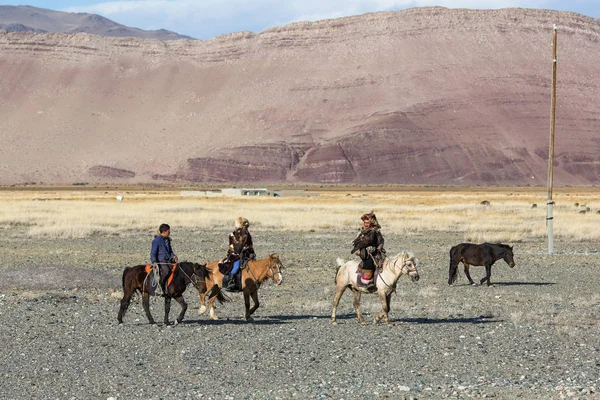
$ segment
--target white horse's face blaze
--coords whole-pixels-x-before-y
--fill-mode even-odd
[[[271,278],[275,281],[278,286],[282,283],[283,279],[282,271],[281,270],[283,265],[282,265],[281,261],[277,258],[273,258],[271,262],[271,274],[272,274]]]

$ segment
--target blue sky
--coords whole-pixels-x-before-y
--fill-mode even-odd
[[[379,11],[399,10],[413,7],[442,6],[450,8],[495,9],[508,7],[539,8],[576,12],[596,18],[600,18],[600,1],[596,0],[439,0],[262,0],[133,0],[113,1],[91,0],[54,1],[50,0],[34,0],[6,1],[0,0],[0,5],[28,5],[56,10],[74,12],[84,12],[98,14],[122,24],[143,29],[166,29],[200,39],[206,39],[226,33],[245,31],[259,32],[267,28],[299,21],[313,21]]]

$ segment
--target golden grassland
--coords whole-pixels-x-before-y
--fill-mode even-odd
[[[176,189],[142,189],[133,187],[96,189],[50,188],[6,189],[0,190],[0,228],[17,234],[38,237],[82,238],[94,235],[121,235],[136,231],[153,231],[161,222],[169,223],[173,229],[213,229],[219,227],[229,227],[237,216],[244,216],[250,220],[254,229],[293,231],[345,231],[356,229],[360,224],[359,216],[374,209],[386,233],[437,232],[455,232],[465,241],[518,242],[528,238],[538,238],[547,236],[546,217],[546,204],[547,194],[544,188],[512,188],[354,187],[310,188],[319,196],[303,197],[185,197]],[[554,191],[554,219],[553,230],[555,237],[578,241],[594,241],[600,239],[600,188],[559,188]],[[123,195],[123,201],[116,201],[117,195]],[[489,206],[482,205],[482,201],[489,201]]]

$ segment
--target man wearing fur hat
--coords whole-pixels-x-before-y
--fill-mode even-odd
[[[384,243],[384,239],[381,233],[379,224],[375,214],[372,212],[361,216],[363,224],[357,236],[353,242],[353,248],[351,252],[353,254],[359,255],[362,261],[362,274],[361,279],[362,283],[368,286],[374,285],[373,275],[376,267],[380,266],[386,254],[383,247]]]
[[[243,217],[238,217],[235,222],[235,229],[229,236],[229,243],[227,255],[227,260],[233,263],[233,267],[230,273],[227,288],[229,290],[237,290],[236,279],[241,266],[247,259],[255,259],[256,255],[253,247],[253,243],[251,235],[248,229],[249,227],[249,221]]]

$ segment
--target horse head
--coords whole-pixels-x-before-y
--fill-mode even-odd
[[[267,273],[267,276],[274,280],[278,286],[283,282],[282,268],[283,270],[283,265],[279,258],[278,254],[270,254],[269,257],[269,269]]]
[[[507,245],[505,248],[506,250],[503,257],[504,261],[512,268],[515,266],[513,250],[513,247]]]
[[[401,274],[405,274],[409,276],[413,282],[417,282],[420,278],[417,268],[418,260],[413,254],[404,252],[399,254],[394,261],[394,268],[400,268]]]

